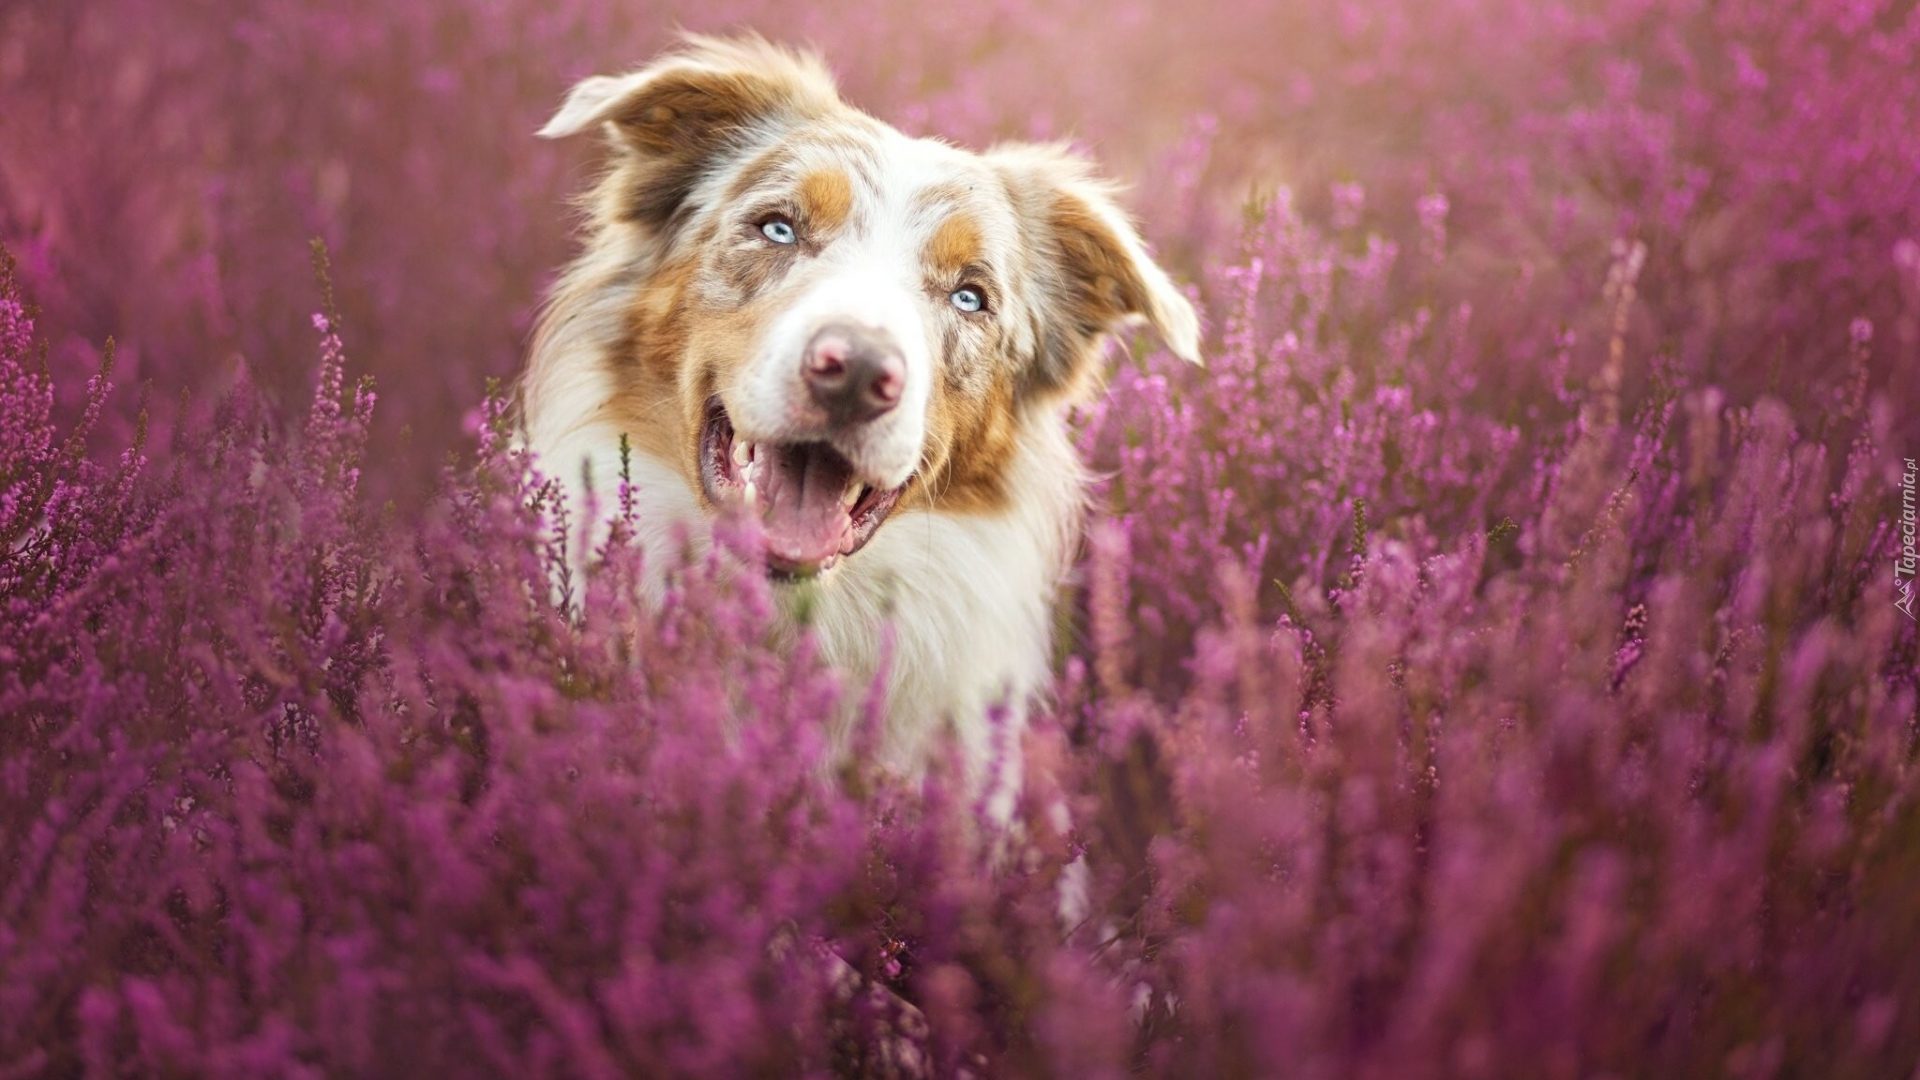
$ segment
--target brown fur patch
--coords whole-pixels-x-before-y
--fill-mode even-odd
[[[1061,195],[1054,204],[1050,224],[1056,236],[1071,278],[1079,284],[1072,313],[1081,328],[1090,333],[1098,333],[1126,314],[1147,311],[1149,304],[1145,286],[1121,241],[1092,209],[1077,198]]]
[[[1098,345],[1104,335],[1127,315],[1146,312],[1150,303],[1147,289],[1125,247],[1105,221],[1081,199],[1065,193],[1055,195],[1046,208],[1044,229],[1050,246],[1056,254],[1062,279],[1044,304],[1039,324],[1040,355],[1029,369],[1027,391],[1038,398],[1073,394],[1083,387],[1098,358]]]
[[[908,507],[954,513],[992,514],[1005,510],[1009,503],[1008,474],[1016,451],[1019,419],[1010,378],[995,378],[984,397],[966,397],[943,387],[937,390],[929,404],[928,435],[930,448],[945,451],[929,461],[903,503]]]
[[[957,281],[960,275],[979,262],[983,248],[982,234],[978,222],[970,215],[962,212],[953,214],[942,221],[928,242],[924,257],[938,279]]]
[[[663,230],[676,222],[703,172],[711,168],[716,159],[739,147],[752,128],[829,114],[842,109],[829,85],[818,85],[796,70],[776,68],[768,74],[670,67],[623,103],[611,120],[632,152],[623,159],[623,219]]]
[[[854,194],[851,181],[845,172],[837,169],[820,169],[808,173],[799,184],[797,196],[808,224],[816,232],[837,232],[844,226],[852,211]]]
[[[628,334],[613,361],[619,388],[602,417],[630,435],[633,445],[678,466],[689,487],[705,500],[701,477],[700,440],[710,401],[738,376],[739,368],[750,361],[759,334],[775,315],[780,297],[776,290],[737,307],[713,306],[701,300],[699,253],[691,251],[654,272],[629,308]]]
[[[687,347],[686,297],[697,268],[695,260],[684,258],[664,265],[648,277],[627,310],[626,332],[608,358],[617,390],[597,419],[609,422],[628,437],[633,448],[667,461],[697,463],[698,420],[691,425],[679,387],[682,363]],[[697,473],[689,473],[689,479],[697,481]]]

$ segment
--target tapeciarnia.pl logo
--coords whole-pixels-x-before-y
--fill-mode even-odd
[[[1920,568],[1920,557],[1916,553],[1916,474],[1920,472],[1913,457],[1903,460],[1901,514],[1899,519],[1900,547],[1894,563],[1895,606],[1911,619],[1915,618],[1915,575]]]

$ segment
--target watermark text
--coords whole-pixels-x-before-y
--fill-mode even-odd
[[[1920,472],[1913,457],[1903,459],[1901,512],[1898,520],[1899,548],[1894,561],[1895,606],[1911,619],[1915,619],[1915,586],[1916,574],[1920,569],[1920,556],[1916,552],[1916,477]]]

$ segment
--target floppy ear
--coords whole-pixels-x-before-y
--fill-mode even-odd
[[[597,127],[607,130],[620,165],[628,171],[622,216],[657,226],[668,223],[712,166],[726,157],[773,138],[795,124],[841,107],[831,76],[817,57],[780,48],[758,37],[718,38],[688,35],[682,47],[625,76],[593,76],[574,86],[560,109],[537,134],[558,139]]]
[[[1040,296],[1035,364],[1027,380],[1035,390],[1070,389],[1080,384],[1099,357],[1101,346],[1110,335],[1134,325],[1150,325],[1172,353],[1184,360],[1200,364],[1200,324],[1192,305],[1149,254],[1133,226],[1114,200],[1114,185],[1095,176],[1089,163],[1061,145],[1018,145],[995,148],[991,156],[1006,174],[1035,256],[1034,273]]]

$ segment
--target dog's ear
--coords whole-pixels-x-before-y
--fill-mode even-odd
[[[598,127],[607,132],[616,155],[630,174],[620,212],[630,218],[659,226],[670,220],[709,169],[730,155],[776,137],[790,127],[842,107],[831,76],[818,57],[778,47],[758,37],[718,38],[688,35],[682,47],[627,75],[588,77],[573,88],[560,109],[537,134],[557,139]]]
[[[1173,354],[1192,363],[1201,363],[1199,319],[1192,305],[1153,258],[1114,198],[1115,186],[1097,176],[1089,162],[1060,145],[1019,144],[995,148],[988,156],[1006,176],[1035,257],[1034,273],[1039,300],[1035,363],[1025,379],[1036,392],[1072,391],[1085,384],[1107,337],[1134,325],[1150,325]]]

